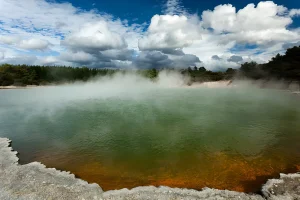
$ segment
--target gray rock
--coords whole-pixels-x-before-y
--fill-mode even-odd
[[[104,193],[104,199],[107,200],[150,200],[154,199],[169,200],[181,200],[185,199],[192,200],[225,200],[229,199],[236,200],[263,200],[264,198],[258,195],[254,195],[230,191],[224,190],[220,190],[205,188],[201,191],[192,190],[188,189],[181,189],[177,188],[161,187],[158,188],[151,186],[147,187],[141,187],[135,188],[131,190],[125,189],[121,190],[109,191]]]
[[[268,180],[266,184],[263,186],[262,191],[264,195],[267,199],[276,200],[293,200],[300,199],[300,173],[295,173],[297,174],[280,174],[280,179],[274,179]]]

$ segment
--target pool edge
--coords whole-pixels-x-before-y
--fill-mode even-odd
[[[10,140],[6,138],[0,138],[0,199],[62,199],[99,199],[103,200],[114,199],[198,199],[214,199],[218,198],[223,199],[227,198],[236,199],[295,199],[300,198],[300,173],[288,174],[280,174],[280,179],[270,179],[262,186],[261,195],[257,194],[250,194],[226,190],[220,190],[208,188],[204,188],[200,191],[189,189],[177,188],[173,188],[162,186],[158,187],[150,186],[139,187],[128,190],[129,189],[114,190],[103,192],[102,188],[97,183],[90,184],[82,179],[76,178],[74,174],[52,168],[46,168],[46,166],[37,162],[21,165],[18,162],[17,152],[12,149]]]

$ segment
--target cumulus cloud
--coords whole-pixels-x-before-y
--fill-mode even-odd
[[[180,15],[184,14],[186,15],[187,13],[183,6],[181,5],[179,0],[167,0],[166,4],[165,5],[165,14],[172,15]]]
[[[184,55],[185,54],[181,48],[177,48],[179,49],[164,49],[160,51],[165,54],[176,55]]]
[[[193,17],[189,18],[183,15],[179,16],[180,15],[156,15],[152,17],[150,25],[147,31],[146,36],[139,40],[139,50],[161,50],[181,48],[186,47],[192,44],[194,40],[198,40],[201,39],[201,29],[197,17]]]
[[[190,54],[187,54],[179,56],[174,56],[170,58],[173,60],[173,66],[176,68],[184,68],[194,66],[200,66],[202,62],[200,60],[197,56]]]
[[[18,48],[19,47],[23,49],[34,50],[44,50],[48,48],[50,44],[49,43],[48,41],[39,39],[30,39],[28,40],[23,40],[18,44]]]
[[[249,4],[244,8],[236,12],[236,8],[229,4],[225,5],[219,5],[212,11],[209,10],[202,12],[203,26],[207,28],[212,28],[217,33],[227,33],[223,35],[223,41],[227,42],[235,40],[237,42],[253,44],[266,44],[272,42],[279,42],[299,39],[299,34],[296,33],[287,29],[287,26],[291,24],[292,20],[290,16],[285,14],[289,10],[282,6],[278,5],[271,1],[267,1],[265,2],[261,2],[256,6],[253,4]]]
[[[226,43],[234,40],[238,43],[245,44],[252,44],[265,46],[272,45],[279,43],[279,42],[296,41],[300,39],[300,37],[298,33],[284,29],[265,29],[267,30],[255,31],[249,31],[230,34],[229,34],[222,36],[222,38],[221,42]]]
[[[136,67],[141,68],[185,68],[193,66],[199,66],[201,63],[200,59],[197,56],[188,54],[178,55],[171,55],[165,54],[159,51],[143,51],[134,59],[134,63]]]
[[[71,52],[63,52],[60,57],[61,59],[66,61],[71,62],[82,64],[87,64],[91,62],[96,60],[96,58],[92,55],[82,51],[80,51],[75,53]]]
[[[282,14],[287,11],[287,8],[278,5],[270,1],[261,2],[256,6],[253,4],[249,4],[244,8],[236,12],[236,8],[229,4],[217,6],[213,11],[204,11],[202,15],[203,22],[204,26],[213,28],[215,31],[222,32],[222,31],[235,32],[254,30],[262,30],[271,29],[284,28],[288,25],[292,23],[292,19],[287,16],[283,16]]]
[[[0,60],[4,59],[5,55],[4,57],[4,52],[1,52],[0,50]]]
[[[20,56],[20,50],[25,50],[29,54],[34,54],[33,50],[44,50],[37,55],[38,62],[33,60],[30,64],[41,63],[54,63],[58,65],[62,65],[67,64],[73,66],[79,66],[85,59],[86,63],[91,58],[91,64],[94,64],[92,57],[85,57],[82,52],[90,54],[98,60],[109,60],[109,62],[105,62],[105,66],[124,66],[124,56],[120,56],[119,52],[117,57],[109,55],[109,58],[104,58],[107,53],[101,51],[125,49],[138,49],[138,39],[142,33],[143,28],[146,24],[136,24],[128,25],[128,22],[113,17],[104,13],[99,14],[96,10],[86,11],[75,7],[69,3],[56,3],[55,1],[37,0],[24,1],[12,0],[0,0],[0,15],[1,23],[0,36],[0,47],[11,52],[7,57],[11,59],[25,57],[24,52]],[[112,60],[119,58],[123,60]]]
[[[7,63],[19,65],[24,64],[30,65],[38,63],[37,62],[37,57],[35,56],[16,56],[12,57],[4,57],[1,61],[0,59],[0,64],[4,64]]]
[[[213,55],[212,58],[212,60],[221,60],[221,58],[217,55]]]
[[[40,65],[44,65],[49,66],[61,64],[65,65],[68,64],[63,62],[59,60],[58,61],[58,57],[52,56],[45,56],[47,57],[43,57],[37,60],[36,63],[36,64]]]
[[[205,68],[215,70],[229,67],[236,68],[237,64],[228,60],[232,54],[243,57],[245,62],[248,58],[249,62],[253,60],[260,63],[267,62],[270,58],[278,53],[283,53],[284,49],[282,47],[283,44],[290,43],[296,44],[300,39],[300,32],[296,29],[289,29],[289,25],[293,22],[290,13],[295,13],[295,11],[289,10],[283,6],[277,5],[271,1],[267,2],[261,2],[255,6],[254,4],[250,4],[238,11],[233,5],[228,4],[216,6],[213,10],[208,10],[203,12],[200,24],[205,31],[202,34],[202,40],[194,42],[191,46],[184,48],[184,52],[196,55],[203,61]],[[219,59],[213,55],[223,55],[225,58]],[[250,45],[252,49],[248,49]]]
[[[284,50],[288,50],[286,49],[291,48],[295,46],[300,46],[300,40],[299,42],[293,43],[286,43],[282,45],[282,47]]]
[[[159,68],[170,67],[172,62],[168,57],[167,55],[162,53],[158,51],[142,51],[134,60],[134,65],[138,68]]]
[[[18,48],[29,50],[44,50],[49,48],[50,44],[48,41],[40,39],[33,39],[35,38],[27,39],[21,39],[21,38],[17,36],[13,36],[5,35],[4,36],[0,36],[0,44],[13,45]]]
[[[300,9],[291,9],[289,13],[289,16],[292,17],[300,16]]]
[[[230,4],[220,5],[211,10],[207,10],[200,14],[191,14],[182,5],[180,0],[168,0],[163,8],[163,15],[153,15],[150,24],[146,22],[142,24],[129,23],[127,19],[119,19],[106,13],[100,13],[96,10],[84,10],[75,7],[70,3],[57,3],[56,1],[36,0],[21,1],[17,0],[0,0],[0,46],[1,50],[0,57],[1,63],[6,62],[14,64],[24,64],[63,65],[114,68],[161,68],[165,67],[180,68],[191,66],[203,66],[211,70],[224,70],[228,67],[237,68],[242,62],[254,60],[258,62],[265,62],[277,53],[281,53],[287,48],[298,44],[300,40],[300,28],[290,28],[294,17],[299,16],[299,9],[288,9],[271,1],[264,1],[257,4],[250,4],[239,10]]]
[[[205,65],[206,68],[215,71],[225,71],[229,68],[231,68],[235,69],[239,68],[242,63],[252,61],[252,58],[248,57],[243,58],[242,56],[233,55],[227,54],[221,56],[215,55],[214,55],[210,58],[212,59],[206,60]]]
[[[102,51],[100,56],[102,59],[102,60],[106,58],[112,60],[127,61],[131,61],[135,52],[134,50],[127,49],[115,50],[117,49],[112,49],[110,50]]]
[[[135,51],[126,49],[120,50],[116,50],[112,49],[112,50],[101,51],[101,52],[91,54],[83,51],[73,52],[65,52],[61,54],[60,59],[70,63],[75,63],[79,66],[85,65],[86,66],[94,67],[99,68],[103,67],[108,68],[115,68],[122,67],[130,68],[129,64],[130,65],[132,65],[133,54],[134,52]]]
[[[235,62],[236,63],[244,61],[242,60],[244,59],[240,56],[232,55],[234,56],[232,56],[229,58],[228,59],[229,62]]]
[[[111,49],[119,49],[126,48],[127,44],[124,38],[117,33],[110,30],[109,29],[107,24],[104,20],[96,23],[89,23],[84,25],[77,31],[66,37],[62,42],[62,44],[73,50],[77,51],[80,50],[88,52],[97,52],[106,50]]]
[[[1,37],[0,35],[0,43],[10,45],[18,43],[20,40],[20,38],[15,36],[6,35],[2,35]]]
[[[229,62],[229,61],[225,59],[222,59],[218,60],[210,60],[206,61],[205,66],[205,68],[213,71],[225,71],[229,68],[231,68],[236,69],[240,67],[240,64],[233,62]]]

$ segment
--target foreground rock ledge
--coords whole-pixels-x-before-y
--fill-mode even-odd
[[[175,200],[189,199],[187,200],[202,199],[247,199],[251,200],[270,199],[285,199],[289,200],[300,199],[300,174],[288,174],[290,175],[281,174],[281,178],[269,180],[262,188],[262,192],[263,196],[255,194],[249,194],[230,191],[205,188],[200,191],[185,189],[162,187],[157,188],[152,186],[135,188],[131,190],[126,189],[103,192],[101,188],[98,184],[88,184],[87,182],[77,178],[72,174],[54,169],[47,168],[40,163],[35,162],[24,165],[19,165],[18,162],[17,152],[13,151],[10,145],[11,141],[5,138],[0,138],[0,200],[10,200],[57,199],[101,200],[115,200],[155,199],[160,199],[164,200],[168,199]]]

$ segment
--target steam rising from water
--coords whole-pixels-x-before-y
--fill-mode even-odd
[[[189,80],[179,73],[164,71],[159,74],[157,79],[153,81],[133,73],[119,73],[109,77],[100,77],[89,81],[50,87],[40,87],[23,90],[0,90],[0,137],[8,137],[14,141],[14,148],[21,153],[21,162],[41,161],[48,166],[71,171],[85,179],[111,189],[152,184],[155,180],[158,185],[164,185],[196,188],[206,186],[214,178],[211,188],[216,184],[231,185],[222,189],[232,189],[263,174],[279,173],[287,167],[300,162],[299,146],[300,134],[300,109],[296,97],[282,91],[257,89],[246,81],[233,83],[228,86],[228,82],[209,83],[187,86]],[[227,178],[234,174],[235,179]],[[189,187],[184,183],[190,183]]]
[[[95,99],[100,98],[102,99],[115,97],[120,98],[132,98],[137,99],[143,97],[149,90],[153,90],[167,88],[181,87],[188,84],[189,79],[177,72],[167,71],[161,71],[157,79],[153,81],[149,79],[135,73],[117,73],[112,76],[98,77],[91,80],[87,82],[77,82],[72,84],[68,84],[52,87],[47,87],[47,89],[42,88],[38,88],[34,89],[35,92],[26,97],[26,100],[30,100],[41,101],[49,103],[58,101],[62,103],[68,101],[72,101],[90,99]]]
[[[190,78],[178,72],[164,70],[166,71],[160,71],[158,77],[154,80],[144,77],[135,72],[127,73],[117,73],[111,76],[97,77],[86,82],[77,82],[70,84],[66,84],[55,86],[49,86],[33,88],[28,90],[20,90],[16,94],[12,91],[1,91],[4,92],[12,92],[12,95],[7,96],[3,94],[4,101],[9,102],[12,108],[10,109],[30,113],[47,111],[46,113],[51,113],[57,109],[63,107],[71,102],[100,99],[104,100],[113,98],[127,100],[139,100],[152,97],[156,91],[179,89],[210,88],[243,88],[246,92],[251,92],[251,89],[264,85],[270,86],[276,88],[281,88],[284,82],[271,82],[265,83],[261,82],[239,81],[232,83],[228,81],[198,83],[188,86]],[[30,111],[26,110],[26,104],[30,104],[34,105]],[[160,98],[159,95],[155,98]],[[228,95],[232,95],[229,92]]]

